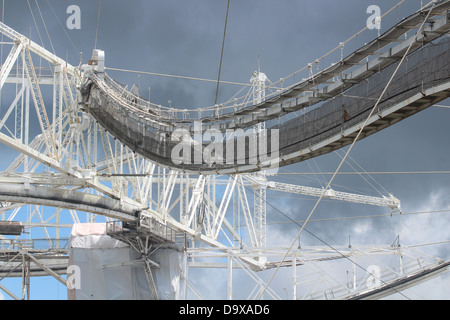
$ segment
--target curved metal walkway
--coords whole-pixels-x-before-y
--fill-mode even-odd
[[[207,116],[203,117],[178,119],[174,110],[160,108],[132,94],[101,72],[92,73],[81,88],[83,109],[89,113],[109,132],[132,150],[145,157],[173,170],[206,174],[227,174],[251,172],[283,166],[318,156],[343,147],[351,143],[367,120],[359,138],[364,138],[414,114],[450,96],[450,70],[447,65],[450,60],[450,43],[447,38],[434,43],[450,30],[447,11],[450,7],[450,1],[443,1],[432,8],[413,14],[370,43],[357,50],[340,62],[264,101],[231,113],[223,114],[224,110],[217,109],[214,117]],[[304,114],[280,125],[258,131],[254,125],[300,109]],[[371,118],[367,119],[402,57],[410,51]],[[410,29],[418,29],[417,34],[407,39],[402,38]],[[338,75],[338,80],[327,86],[325,82]],[[372,61],[361,62],[370,56],[376,56]],[[423,21],[429,13],[429,21]],[[353,70],[346,74],[342,72],[346,70]],[[384,54],[378,51],[384,47]]]

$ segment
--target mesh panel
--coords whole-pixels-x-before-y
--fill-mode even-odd
[[[89,97],[87,111],[109,132],[132,150],[158,163],[177,169],[199,172],[214,172],[218,170],[237,168],[238,163],[253,164],[262,159],[255,156],[255,132],[250,132],[245,140],[245,152],[238,155],[243,142],[235,138],[233,149],[223,143],[222,159],[228,159],[227,150],[233,153],[234,162],[223,161],[209,165],[204,162],[196,163],[195,155],[198,151],[203,154],[210,142],[202,144],[201,149],[193,147],[192,134],[180,134],[174,140],[174,135],[170,133],[175,127],[163,130],[156,130],[158,126],[150,114],[137,105],[133,106],[133,101],[126,101],[126,105],[122,105],[119,100],[114,98],[94,81],[87,90],[85,87],[84,97]],[[331,99],[280,126],[275,126],[270,129],[279,129],[279,156],[282,158],[295,152],[309,147],[339,133],[345,129],[365,121],[388,82],[399,62],[397,62],[381,70],[373,70],[374,74],[364,81],[353,86],[342,94]],[[450,41],[446,39],[436,44],[430,44],[408,55],[384,95],[377,108],[377,112],[384,110],[406,99],[423,90],[448,81],[450,73],[448,62],[450,58]],[[182,140],[190,146],[183,152],[184,162],[176,164],[172,158],[172,151],[179,146]],[[266,139],[267,150],[271,150],[272,136],[269,128]],[[294,160],[300,161],[307,158]]]
[[[338,96],[326,102],[321,106],[283,124],[280,128],[280,155],[286,155],[297,150],[306,148],[340,132],[345,129],[365,121],[398,65],[397,62],[374,74],[365,81],[354,86]],[[437,44],[431,44],[409,55],[400,67],[394,79],[386,91],[376,110],[378,112],[406,99],[423,90],[442,82],[447,81],[450,75],[450,68],[448,64],[450,60],[450,41],[447,39]]]

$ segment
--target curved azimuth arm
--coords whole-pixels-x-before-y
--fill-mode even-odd
[[[104,61],[100,54],[95,56],[94,63],[85,67],[89,79],[80,87],[83,108],[110,133],[135,152],[169,169],[196,174],[223,174],[250,173],[267,169],[272,169],[313,158],[347,146],[358,135],[360,140],[431,106],[427,101],[435,103],[450,97],[449,90],[438,85],[449,83],[450,73],[444,66],[449,58],[448,42],[443,41],[432,50],[426,45],[450,32],[450,22],[447,15],[450,1],[444,1],[430,9],[411,15],[372,42],[360,48],[338,63],[302,81],[270,98],[263,94],[262,80],[252,77],[254,104],[248,107],[237,109],[233,106],[233,111],[226,114],[214,107],[212,117],[204,116],[208,110],[188,110],[192,114],[199,113],[198,117],[187,118],[184,110],[156,105],[129,91],[101,71]],[[388,90],[373,116],[366,122],[372,108],[389,78],[385,76],[398,64],[405,53],[417,68],[401,68],[394,81],[405,90],[401,92]],[[255,130],[254,126],[301,109],[306,110],[303,115],[285,123],[261,130]],[[426,25],[418,34],[403,38],[409,27],[423,25],[425,17],[423,13],[434,13],[432,23]],[[420,68],[427,69],[433,76],[424,78],[416,74]],[[358,83],[367,82],[367,90],[362,91]],[[339,79],[329,85],[328,81],[338,75]],[[348,97],[357,100],[358,104],[350,103]],[[388,47],[384,45],[397,42],[396,46]],[[429,87],[442,89],[438,92],[434,90]],[[373,59],[364,62],[369,56]],[[323,104],[314,109],[319,102]],[[358,133],[365,122],[363,130]]]

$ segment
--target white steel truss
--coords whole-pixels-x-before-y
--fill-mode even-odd
[[[397,211],[400,207],[400,201],[392,196],[380,198],[269,181],[265,173],[225,176],[189,174],[166,169],[138,155],[119,142],[102,128],[86,113],[80,109],[77,89],[85,76],[83,72],[0,22],[0,32],[12,40],[11,50],[0,70],[0,88],[3,92],[16,90],[8,109],[0,111],[0,142],[16,151],[15,157],[4,171],[0,173],[0,221],[21,221],[27,229],[40,227],[53,255],[61,255],[59,244],[63,240],[62,230],[70,228],[73,223],[117,220],[133,223],[153,219],[177,232],[179,241],[191,240],[190,255],[190,268],[226,267],[229,275],[228,298],[234,298],[232,280],[234,267],[243,271],[257,283],[247,298],[257,298],[262,294],[277,299],[282,297],[271,288],[263,290],[266,283],[255,271],[271,269],[279,263],[280,252],[266,246],[266,191],[271,190],[320,197],[323,193],[330,199],[386,207]],[[23,246],[16,252],[23,257],[22,266],[27,279],[32,273],[29,266],[32,262],[62,283],[66,281],[48,265],[24,250]],[[255,101],[264,101],[264,77],[258,72],[252,78]],[[291,262],[282,261],[282,265],[295,267],[306,262],[298,251],[292,253]],[[234,208],[239,208],[245,221],[245,226],[238,229],[232,220]],[[49,68],[36,70],[34,60],[42,57]],[[227,263],[200,262],[209,256],[216,258],[226,258]],[[147,279],[155,297],[157,297],[152,277]],[[294,276],[293,297],[297,298],[297,281]],[[199,294],[191,280],[187,280],[188,287]],[[12,292],[0,284],[0,289],[17,298]],[[325,259],[323,251],[314,252]],[[1,235],[0,242],[9,240]],[[149,270],[148,260],[142,261]],[[256,130],[264,129],[261,123]],[[14,265],[7,273],[18,266]]]

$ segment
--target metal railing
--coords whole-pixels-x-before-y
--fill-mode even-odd
[[[167,241],[172,242],[176,242],[176,231],[166,225],[163,224],[159,222],[155,219],[149,218],[151,219],[148,218],[141,220],[141,227],[149,228],[147,229],[154,235],[159,238],[165,239]]]
[[[122,234],[131,233],[135,231],[139,233],[143,232],[148,235],[154,240],[158,242],[176,242],[176,231],[166,225],[161,223],[155,219],[147,217],[141,220],[141,221],[139,228],[134,230],[127,228],[126,224],[124,226],[122,221],[111,221],[107,222],[107,228],[106,226],[107,234],[110,235],[119,233]]]
[[[0,250],[18,250],[22,249],[45,250],[68,250],[69,244],[69,238],[59,238],[57,239],[0,239]]]
[[[325,290],[317,290],[306,295],[306,299],[319,300],[347,299],[351,297],[376,290],[382,287],[395,287],[396,283],[403,279],[407,279],[417,275],[419,276],[425,271],[436,267],[442,264],[444,262],[439,260],[433,261],[426,261],[421,258],[417,258],[406,261],[401,267],[397,266],[396,268],[382,270],[379,276],[372,276],[377,284],[372,287],[368,284],[370,274],[367,274],[355,282],[349,281],[346,283],[334,286]]]

